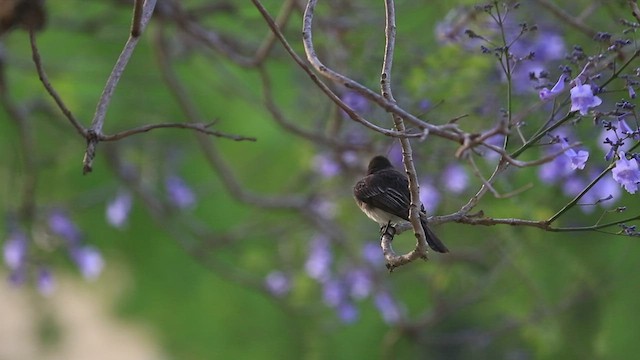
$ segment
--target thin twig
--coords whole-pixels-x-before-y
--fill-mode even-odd
[[[221,132],[208,129],[214,124],[213,122],[208,124],[198,123],[170,123],[152,124],[141,126],[137,128],[127,130],[111,135],[103,135],[98,139],[101,141],[116,141],[126,137],[153,130],[163,128],[168,128],[191,129],[206,134],[238,141],[256,141],[256,137],[249,137],[238,135],[222,133]]]
[[[564,23],[569,25],[573,27],[581,32],[590,38],[596,35],[596,31],[592,29],[579,20],[573,15],[567,12],[563,9],[550,1],[546,0],[537,0],[535,1],[556,17]]]
[[[571,144],[565,148],[560,149],[553,153],[536,160],[528,161],[522,161],[514,159],[501,147],[485,143],[482,145],[489,149],[501,155],[503,160],[510,164],[520,168],[535,166],[541,165],[552,161],[559,156],[565,153],[569,149],[575,148],[581,145],[581,143],[577,142]]]
[[[283,129],[295,135],[308,140],[317,144],[323,145],[338,149],[349,149],[353,150],[362,149],[362,145],[340,141],[335,137],[328,136],[318,131],[307,130],[288,120],[276,104],[272,94],[272,86],[267,70],[262,67],[257,67],[262,81],[262,90],[265,106],[270,113],[275,122]]]
[[[36,213],[36,194],[38,178],[36,155],[35,140],[32,122],[27,112],[12,100],[9,91],[10,87],[5,83],[6,79],[5,72],[4,59],[0,57],[0,102],[11,119],[16,125],[18,132],[18,138],[21,156],[16,157],[22,160],[23,165],[22,174],[14,173],[19,179],[19,183],[21,187],[20,216],[19,220],[26,225],[30,225],[34,220]]]
[[[86,138],[87,134],[86,130],[77,120],[53,87],[50,82],[43,66],[36,42],[35,30],[31,27],[29,30],[29,36],[31,47],[33,60],[40,80],[47,91],[54,100],[58,107],[80,135]]]
[[[550,224],[554,222],[558,218],[572,207],[601,179],[611,170],[615,167],[615,162],[605,169],[593,180],[577,195],[561,209],[555,214],[549,218],[546,222]]]

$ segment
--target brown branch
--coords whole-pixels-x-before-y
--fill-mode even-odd
[[[258,69],[262,82],[263,97],[265,106],[270,113],[275,122],[283,129],[295,135],[315,143],[333,148],[342,149],[349,149],[353,150],[362,149],[362,145],[347,143],[340,141],[334,137],[327,136],[318,131],[318,132],[305,129],[290,121],[286,118],[278,106],[276,105],[272,95],[272,86],[267,71],[263,67],[259,67]]]
[[[35,139],[31,122],[27,112],[12,100],[9,91],[9,87],[6,83],[4,55],[0,53],[0,102],[11,119],[16,125],[18,132],[18,138],[21,156],[17,156],[22,160],[23,165],[22,174],[14,173],[19,176],[19,182],[21,186],[20,215],[20,220],[26,225],[30,225],[34,220],[36,213],[36,194],[38,178],[37,165],[35,155]]]
[[[593,38],[597,32],[586,25],[581,21],[577,19],[577,18],[549,0],[536,0],[536,2],[564,23],[575,28],[590,38]]]
[[[423,134],[431,133],[447,139],[461,143],[463,139],[461,133],[455,124],[448,124],[436,126],[420,119],[401,108],[394,102],[392,102],[357,82],[329,68],[320,61],[315,51],[312,36],[312,28],[314,12],[317,0],[309,0],[305,9],[303,21],[303,43],[308,60],[312,65],[316,71],[326,78],[335,83],[357,92],[369,100],[373,102],[390,113],[396,114],[419,128]],[[255,4],[258,0],[252,0]]]
[[[177,1],[172,4],[172,19],[180,29],[208,47],[223,55],[228,59],[241,67],[252,68],[263,64],[277,40],[275,35],[272,31],[268,31],[260,44],[251,57],[241,54],[230,46],[216,31],[205,28],[196,21],[194,14],[182,8]],[[296,6],[296,0],[286,0],[281,7],[276,22],[280,28],[284,27],[290,19],[290,16]]]
[[[87,130],[79,123],[57,92],[52,86],[44,69],[38,49],[36,41],[35,30],[31,27],[29,30],[29,36],[32,52],[32,56],[39,78],[46,90],[56,103],[58,107],[80,135],[86,138],[87,134]]]
[[[418,258],[427,259],[427,249],[426,236],[420,220],[420,214],[421,204],[419,194],[419,186],[415,168],[412,157],[412,149],[409,139],[405,138],[399,138],[402,148],[403,162],[409,181],[409,186],[411,202],[409,212],[409,219],[412,225],[416,239],[416,245],[414,250],[404,255],[399,256],[394,253],[389,244],[387,251],[385,251],[384,241],[382,241],[383,252],[388,266],[391,271],[394,268],[412,261]],[[385,51],[383,61],[380,84],[382,96],[388,101],[392,103],[396,102],[392,94],[391,75],[395,45],[396,30],[395,17],[395,6],[393,0],[386,0],[385,3],[386,22],[385,27]],[[403,118],[396,114],[391,114],[396,130],[403,133],[405,130]]]
[[[156,129],[167,128],[190,129],[206,134],[238,141],[256,141],[256,138],[252,137],[247,137],[239,135],[228,134],[208,129],[216,122],[213,122],[208,124],[198,123],[171,123],[151,124],[132,129],[127,130],[111,135],[101,135],[98,140],[101,141],[116,141],[137,134],[150,131]]]
[[[116,87],[140,38],[131,34],[126,42],[123,50],[116,62],[98,102],[92,123],[86,134],[87,142],[87,148],[83,162],[83,173],[91,172],[96,147],[102,134],[102,130],[107,110]],[[152,15],[157,0],[145,0],[140,23],[140,32],[144,30]]]
[[[417,133],[409,133],[390,130],[385,129],[373,124],[362,117],[342,101],[327,85],[321,81],[308,65],[295,52],[286,39],[273,19],[261,3],[257,0],[252,1],[287,52],[292,58],[303,70],[320,89],[324,93],[353,120],[361,124],[370,129],[390,137],[407,137],[424,138],[425,132]]]

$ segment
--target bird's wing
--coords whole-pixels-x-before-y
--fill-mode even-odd
[[[408,213],[410,205],[410,198],[407,181],[401,177],[382,177],[379,173],[374,176],[367,176],[357,184],[354,189],[354,194],[356,198],[364,203],[404,219],[408,219]]]

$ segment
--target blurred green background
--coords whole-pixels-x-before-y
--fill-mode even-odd
[[[350,191],[372,154],[397,152],[392,139],[367,130],[343,116],[277,44],[260,68],[235,65],[229,54],[252,55],[269,31],[264,21],[251,2],[161,1],[117,88],[108,111],[104,131],[109,134],[147,124],[189,120],[167,77],[176,76],[202,122],[216,121],[213,130],[257,138],[255,142],[196,136],[191,130],[162,129],[99,145],[93,173],[83,176],[81,161],[86,145],[45,92],[33,65],[28,34],[19,28],[1,35],[3,82],[7,99],[0,114],[0,205],[6,214],[5,235],[17,223],[30,238],[30,265],[51,267],[57,289],[48,296],[39,295],[33,272],[21,287],[5,283],[0,288],[0,359],[14,359],[632,359],[639,351],[640,274],[636,255],[640,248],[634,238],[614,235],[617,227],[603,232],[550,233],[530,228],[499,226],[483,227],[449,223],[434,228],[451,250],[451,255],[432,254],[428,262],[416,262],[388,274],[381,258],[371,263],[363,253],[368,245],[378,245],[378,228],[356,208]],[[467,113],[459,123],[467,131],[490,127],[506,106],[507,89],[493,56],[482,55],[477,46],[460,39],[444,41],[443,28],[457,34],[469,27],[488,37],[497,35],[495,24],[474,10],[472,1],[396,1],[398,31],[393,93],[403,107],[438,125]],[[131,16],[131,3],[117,0],[87,1],[47,2],[47,24],[36,36],[43,64],[55,89],[82,124],[88,127],[106,80],[127,38]],[[384,2],[332,0],[318,4],[314,37],[319,56],[330,66],[377,91],[384,44]],[[577,44],[594,55],[604,47],[554,13],[559,5],[590,29],[636,40],[617,20],[622,17],[632,21],[625,1],[560,3],[529,1],[509,13],[511,25],[525,21],[562,37],[566,54]],[[453,157],[456,145],[436,137],[413,142],[418,173],[440,195],[429,211],[441,216],[458,210],[482,184],[465,161]],[[528,189],[514,196],[499,199],[487,194],[476,209],[488,216],[545,220],[569,201],[561,182],[552,186],[538,179],[537,167],[509,171],[494,184],[501,193]],[[83,241],[100,250],[105,262],[104,273],[93,282],[84,281],[67,255],[64,242],[50,234],[48,215],[61,208],[83,233]],[[626,217],[639,210],[632,195],[625,194],[613,201],[577,207],[561,217],[559,226],[585,226],[621,215],[607,210],[627,205]],[[328,238],[330,280],[352,290],[338,306],[330,301],[329,280],[309,275],[309,259],[316,238]],[[540,100],[531,86],[513,94],[514,113],[525,114],[525,133],[530,134],[548,118],[551,109],[541,106],[526,112]],[[598,130],[587,116],[570,129],[592,154],[585,173],[607,167],[597,143]],[[133,193],[133,205],[123,228],[111,227],[104,212],[121,190]],[[298,54],[304,57],[300,34],[302,6],[293,5],[284,33]],[[441,172],[450,164],[463,165],[469,182],[460,192],[448,192]],[[166,178],[177,175],[196,198],[185,208],[172,203]],[[196,23],[219,36],[228,53],[212,48],[179,25]],[[361,114],[382,127],[392,127],[390,116],[370,105],[362,105]],[[265,94],[269,95],[287,123],[323,139],[302,136],[277,122]],[[558,78],[563,57],[544,63],[551,83]],[[25,185],[34,180],[34,212],[25,213]],[[286,285],[280,294],[264,281],[276,271]],[[412,235],[403,234],[393,243],[401,252],[412,248]],[[27,113],[24,122],[15,121],[7,109],[9,102]],[[602,95],[607,107],[625,95],[620,91]],[[495,163],[478,157],[479,167],[487,177]],[[279,204],[288,195],[311,210]],[[275,17],[283,2],[263,2]],[[336,85],[330,85],[343,99],[349,91]],[[382,294],[391,294],[392,303],[380,305]],[[536,159],[542,153],[534,148],[525,160]],[[366,275],[353,281],[355,270]],[[534,43],[537,33],[524,38]]]

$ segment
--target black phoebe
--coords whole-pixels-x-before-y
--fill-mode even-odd
[[[395,225],[409,220],[410,198],[408,179],[404,174],[394,169],[389,160],[383,156],[376,156],[369,163],[366,176],[354,185],[354,196],[358,205],[367,216],[378,223],[384,228],[389,225]],[[420,219],[429,246],[436,252],[445,253],[450,252],[447,248],[435,234],[427,226],[425,209],[423,205],[420,214]]]

